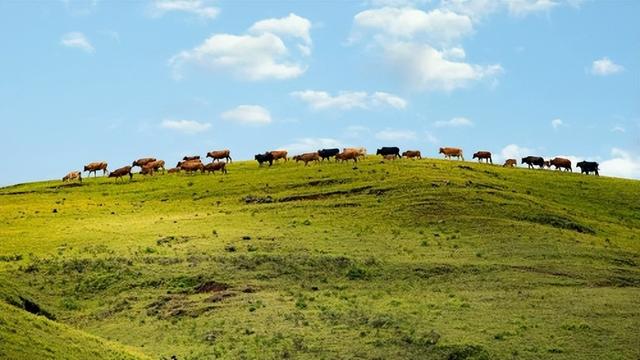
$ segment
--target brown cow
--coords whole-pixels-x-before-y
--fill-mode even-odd
[[[149,175],[153,176],[155,170],[153,166],[146,165],[142,167],[140,171],[140,174],[145,175]]]
[[[359,154],[357,155],[363,159],[366,157],[367,152],[366,148],[362,147],[357,147],[359,148],[343,148],[343,152],[355,152]]]
[[[402,153],[402,157],[411,158],[415,158],[422,159],[420,151],[416,150],[410,151],[412,150],[409,150]]]
[[[146,164],[144,167],[151,167],[155,173],[156,172],[159,171],[161,168],[162,170],[164,175],[166,169],[165,168],[165,161],[163,160],[156,160]]]
[[[216,171],[220,170],[223,174],[227,174],[226,163],[227,162],[220,161],[218,162],[212,162],[204,166],[203,172],[211,173],[212,171],[215,175],[215,171]]]
[[[458,148],[449,147],[445,147],[443,148],[439,148],[439,152],[440,154],[444,154],[445,158],[451,159],[452,157],[456,157],[464,162],[464,158],[462,149]]]
[[[178,167],[182,170],[186,171],[188,173],[192,173],[198,171],[204,172],[204,166],[202,162],[198,159],[194,160],[186,161],[182,161],[178,163],[177,167]]]
[[[486,163],[491,163],[492,165],[492,156],[491,152],[487,151],[479,151],[473,154],[473,159],[477,158],[478,160],[478,162],[482,162],[483,158],[484,159]]]
[[[335,156],[336,161],[341,160],[342,162],[350,160],[352,160],[357,163],[359,156],[360,158],[360,153],[357,151],[350,150],[352,151],[344,151],[340,153]]]
[[[196,156],[185,156],[183,157],[183,161],[187,161],[200,160],[200,156],[198,155]]]
[[[570,160],[565,158],[556,157],[550,161],[549,162],[549,168],[551,165],[555,166],[556,170],[563,169],[566,171],[568,171],[572,172],[572,164]]]
[[[306,153],[299,155],[294,156],[293,158],[296,162],[303,161],[305,164],[306,167],[310,161],[315,161],[317,162],[320,161],[320,156],[318,152],[313,152],[311,153]]]
[[[286,161],[288,161],[287,154],[288,156],[288,152],[285,150],[276,150],[270,152],[273,157],[273,160],[276,161],[279,159],[283,159]]]
[[[133,161],[132,166],[133,167],[138,166],[142,168],[143,167],[149,163],[152,162],[156,161],[156,159],[154,158],[143,158]]]
[[[71,171],[73,172],[69,172],[66,176],[65,175],[62,179],[63,182],[71,181],[72,180],[76,180],[76,179],[80,182],[82,182],[82,173],[79,171]]]
[[[515,159],[507,159],[504,164],[503,167],[513,167],[517,166],[517,160]]]
[[[211,157],[213,161],[224,159],[228,162],[230,163],[232,160],[230,156],[230,150],[226,149],[224,150],[216,151],[212,151],[207,153],[207,157]]]
[[[106,175],[108,171],[107,172],[107,168],[108,164],[105,162],[93,162],[84,166],[84,172],[88,171],[90,177],[91,172],[94,172],[94,176],[97,176],[97,172],[98,170],[102,170],[103,171],[103,175]]]
[[[132,167],[130,166],[125,166],[121,168],[119,168],[109,173],[109,178],[114,177],[112,178],[115,178],[116,183],[118,179],[121,178],[126,175],[129,175],[131,181],[133,175],[131,172]]]
[[[174,167],[176,168],[171,168],[166,171],[170,174],[176,173],[179,173],[181,169],[178,167]]]

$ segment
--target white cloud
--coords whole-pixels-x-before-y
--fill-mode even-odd
[[[626,132],[626,129],[624,127],[618,125],[614,126],[611,130],[611,132],[618,132],[622,133]]]
[[[620,65],[616,64],[607,57],[604,57],[600,59],[593,61],[590,72],[595,75],[604,76],[616,74],[624,71],[624,67]]]
[[[500,64],[482,66],[447,59],[442,51],[439,51],[428,45],[409,42],[391,42],[382,44],[383,50],[388,62],[394,66],[410,83],[421,89],[450,91],[468,86],[472,83],[484,79],[492,79],[504,72]]]
[[[189,120],[172,120],[169,119],[162,121],[161,126],[162,128],[174,130],[188,134],[193,134],[206,131],[211,127],[211,124],[205,123]]]
[[[514,144],[509,144],[503,148],[500,152],[500,156],[502,160],[511,159],[516,159],[520,164],[520,159],[533,154],[534,150],[526,147],[522,147],[518,145]]]
[[[347,91],[341,92],[334,96],[324,91],[305,90],[292,92],[290,95],[305,102],[314,109],[318,110],[327,109],[335,109],[348,110],[356,108],[365,109],[369,109],[375,107],[389,106],[398,109],[404,109],[407,105],[407,101],[402,98],[395,95],[383,92],[376,92],[369,94],[365,92]]]
[[[559,5],[559,2],[552,0],[505,0],[508,7],[510,14],[517,16],[524,16],[535,13],[546,12]]]
[[[312,25],[310,20],[292,13],[290,13],[287,17],[279,18],[272,18],[259,21],[253,24],[249,30],[252,33],[258,34],[269,33],[275,34],[281,36],[292,36],[303,40],[305,44],[309,45],[312,42],[310,34],[310,30]]]
[[[221,114],[221,118],[227,120],[236,122],[244,124],[253,124],[262,125],[271,123],[272,119],[270,113],[266,108],[256,105],[240,105],[233,109],[227,111]]]
[[[470,127],[474,125],[472,121],[464,117],[455,117],[447,121],[437,121],[433,124],[437,127]]]
[[[295,142],[281,147],[281,149],[286,149],[289,153],[289,155],[293,155],[308,152],[312,152],[316,151],[320,149],[329,148],[342,148],[343,144],[338,140],[331,138],[300,138],[295,140]]]
[[[443,57],[447,59],[454,60],[463,59],[466,57],[466,53],[464,49],[459,47],[453,47],[455,48],[445,49],[443,52]]]
[[[363,11],[355,15],[354,20],[355,24],[360,28],[376,30],[390,36],[410,39],[416,36],[423,36],[433,41],[444,42],[456,41],[473,32],[473,26],[471,20],[468,16],[457,14],[448,10],[436,9],[426,12],[418,9],[405,7],[401,8],[387,7],[376,9],[371,9]]]
[[[386,141],[407,140],[411,140],[416,139],[416,133],[412,131],[408,130],[385,129],[385,130],[380,131],[375,134],[376,139]]]
[[[600,173],[603,175],[627,178],[640,178],[640,155],[635,155],[622,149],[616,148],[611,149],[611,159],[601,162],[599,166],[601,170]]]
[[[198,46],[190,50],[183,51],[170,58],[169,63],[173,70],[174,77],[181,78],[183,69],[186,65],[195,65],[213,72],[230,73],[240,79],[252,81],[271,79],[289,79],[301,76],[306,70],[306,66],[294,58],[284,40],[278,35],[303,39],[304,44],[297,44],[298,49],[302,55],[307,56],[311,53],[310,21],[291,13],[288,17],[279,19],[269,19],[256,22],[249,30],[251,34],[244,35],[222,34],[215,34],[211,36]]]
[[[220,11],[218,8],[207,4],[207,2],[200,0],[157,0],[152,3],[151,14],[157,17],[162,16],[169,12],[184,12],[193,14],[205,19],[212,19],[216,18]]]
[[[563,126],[565,126],[564,122],[560,119],[558,118],[551,120],[551,126],[555,129],[557,129]]]
[[[63,35],[60,42],[63,46],[80,49],[88,53],[94,53],[95,51],[93,46],[83,33],[79,32],[70,32]]]

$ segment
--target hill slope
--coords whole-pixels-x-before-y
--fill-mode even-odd
[[[119,184],[104,178],[86,180],[82,186],[61,186],[59,180],[0,188],[0,298],[26,297],[67,326],[133,347],[154,358],[176,356],[180,359],[225,358],[399,358],[638,359],[640,319],[640,182],[635,181],[435,160],[405,160],[382,164],[372,157],[357,166],[333,163],[306,167],[290,163],[262,169],[252,162],[231,163],[228,175],[166,175]],[[0,336],[7,338],[7,329],[0,326]]]

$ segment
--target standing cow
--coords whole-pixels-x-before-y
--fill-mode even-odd
[[[572,164],[570,160],[565,158],[564,158],[557,157],[549,161],[549,167],[553,165],[554,167],[555,165],[556,170],[563,169],[566,171],[568,171],[572,172]]]
[[[450,159],[453,157],[455,157],[464,161],[463,150],[459,148],[449,147],[445,147],[443,148],[439,148],[439,154],[444,154],[445,158]]]
[[[544,159],[542,157],[534,156],[528,156],[526,157],[521,159],[521,163],[524,164],[528,164],[528,168],[534,168],[534,165],[539,167],[542,168],[544,167],[545,163]]]
[[[108,164],[105,162],[93,162],[84,166],[84,171],[86,172],[88,171],[90,177],[91,172],[94,172],[94,177],[97,176],[97,171],[101,170],[103,171],[103,175],[105,175],[108,173],[107,168]]]
[[[575,165],[581,169],[581,173],[586,173],[588,176],[590,172],[594,172],[596,176],[599,176],[599,164],[596,162],[581,161]]]
[[[207,158],[212,158],[212,161],[219,161],[223,159],[230,163],[232,160],[230,154],[230,150],[226,149],[225,150],[213,151],[207,153]]]
[[[156,158],[143,158],[133,161],[132,166],[133,167],[137,166],[141,168],[142,168],[149,163],[156,161]]]
[[[203,171],[204,172],[206,171],[209,175],[212,171],[215,175],[215,171],[216,171],[220,170],[222,174],[227,174],[226,164],[227,163],[223,161],[213,162],[213,161],[210,163],[205,165]]]
[[[315,161],[317,162],[320,161],[320,156],[318,152],[314,152],[312,153],[306,153],[299,155],[294,156],[293,158],[296,162],[303,161],[305,165],[306,167],[310,161]]]
[[[132,179],[133,175],[131,172],[132,167],[130,166],[125,166],[121,168],[119,168],[111,172],[108,177],[110,178],[114,177],[116,182],[121,178],[127,175],[129,176],[130,180]]]
[[[491,152],[487,151],[479,151],[473,154],[473,159],[478,159],[478,162],[482,162],[483,158],[484,159],[486,163],[491,163],[492,165],[492,156]]]
[[[380,155],[384,158],[388,155],[394,155],[394,156],[399,158],[401,157],[400,153],[400,149],[397,147],[382,147],[382,148],[376,150],[376,155]]]
[[[288,157],[288,152],[285,150],[276,150],[269,153],[273,156],[273,161],[276,161],[280,159],[284,159],[285,162],[288,161],[287,155]]]
[[[357,147],[359,148],[352,147],[350,148],[343,148],[343,152],[354,151],[352,152],[357,152],[359,157],[363,159],[366,157],[367,153],[367,149],[363,147]]]
[[[272,166],[274,159],[274,158],[271,152],[267,152],[263,154],[255,154],[254,159],[259,163],[259,167],[260,166],[264,165],[262,164],[268,162],[270,167],[271,166]]]
[[[421,152],[417,150],[409,150],[402,153],[402,157],[422,159],[421,154]]]
[[[329,158],[334,157],[340,152],[338,148],[332,148],[328,149],[324,149],[318,150],[318,154],[322,160],[323,161],[326,159],[331,159]]]
[[[74,180],[78,180],[81,184],[82,182],[82,173],[79,171],[72,171],[63,177],[62,181],[65,182]]]

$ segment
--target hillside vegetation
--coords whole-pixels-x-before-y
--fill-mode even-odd
[[[511,169],[475,163],[427,159],[381,162],[372,156],[358,165],[333,163],[305,167],[291,162],[258,169],[256,162],[232,162],[228,175],[168,175],[143,178],[137,174],[132,182],[116,183],[110,178],[86,179],[81,186],[51,181],[0,188],[0,358],[125,358],[145,355],[157,359],[247,358],[496,359],[639,359],[640,345],[640,182],[541,170]]]

